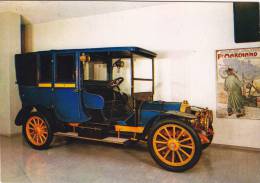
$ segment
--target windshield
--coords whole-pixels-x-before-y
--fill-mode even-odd
[[[123,67],[118,68],[118,67],[113,66],[112,73],[112,79],[115,79],[123,76],[124,80],[120,85],[120,90],[128,95],[132,94],[131,93],[131,71],[130,67],[131,65],[130,63],[131,59],[129,58],[114,58],[116,59],[112,59],[112,65],[114,65],[114,63],[120,59],[124,64],[123,63]]]
[[[133,66],[134,66],[133,70],[134,74],[133,83],[134,93],[147,92],[152,92],[153,83],[152,82],[152,77],[153,79],[152,72],[152,59],[141,56],[134,54],[133,57]],[[116,67],[113,67],[112,75],[112,79],[115,79],[119,77],[123,77],[124,81],[120,86],[121,91],[129,95],[131,94],[131,60],[130,58],[116,58],[112,60],[112,65],[119,59],[123,62],[124,62],[124,66],[120,68]]]
[[[153,75],[152,70],[152,59],[144,57],[137,55],[134,54],[133,56],[134,66],[134,70],[133,68],[134,74],[134,93],[147,92],[152,92],[153,83],[152,81]]]

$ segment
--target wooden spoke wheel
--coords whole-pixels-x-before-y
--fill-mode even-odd
[[[26,140],[29,145],[36,149],[44,149],[48,148],[48,147],[51,142],[53,138],[53,136],[50,123],[47,117],[37,112],[34,112],[29,115],[26,121],[23,126],[23,134]]]
[[[155,125],[150,134],[148,141],[149,149],[152,156],[159,165],[168,170],[173,171],[177,171],[177,172],[186,170],[193,167],[196,164],[200,157],[201,151],[201,147],[200,140],[198,136],[194,130],[188,125],[183,122],[173,120],[164,120]]]

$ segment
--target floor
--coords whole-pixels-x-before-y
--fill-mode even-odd
[[[2,182],[33,183],[74,183],[83,182],[100,183],[104,182],[115,183],[159,183],[215,183],[253,183],[260,182],[260,152],[241,150],[237,150],[213,146],[204,151],[200,160],[196,166],[192,169],[183,173],[174,173],[166,171],[161,168],[153,161],[148,152],[146,146],[141,144],[130,147],[124,147],[120,145],[114,145],[87,141],[77,140],[73,142],[68,142],[61,138],[56,139],[55,144],[49,150],[41,151],[34,150],[24,143],[20,135],[12,138],[4,137],[0,137],[1,145],[1,174]]]

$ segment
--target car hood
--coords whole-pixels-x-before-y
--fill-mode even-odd
[[[176,111],[180,111],[181,103],[182,102],[173,102],[157,101],[150,101],[152,102],[147,102],[143,103],[141,110],[145,110],[160,111],[173,111],[171,110]]]

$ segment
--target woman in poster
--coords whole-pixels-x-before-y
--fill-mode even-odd
[[[242,84],[242,83],[239,79],[235,73],[233,68],[228,68],[226,71],[228,76],[227,76],[225,80],[224,87],[225,91],[227,91],[228,95],[228,106],[227,111],[229,116],[230,116],[235,113],[236,113],[236,117],[241,117],[245,115],[244,108],[244,98],[242,94],[242,88],[241,90]]]

